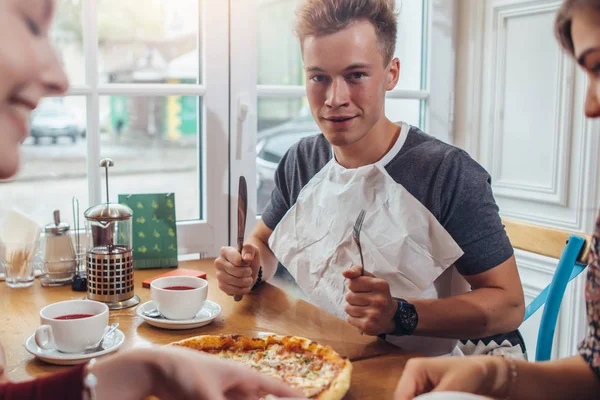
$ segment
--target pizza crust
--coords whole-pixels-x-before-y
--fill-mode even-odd
[[[350,389],[352,366],[349,360],[341,356],[328,346],[324,346],[303,337],[270,335],[258,338],[251,338],[238,335],[202,335],[171,343],[171,345],[186,347],[208,353],[224,351],[228,350],[238,354],[250,351],[267,351],[271,346],[280,345],[292,353],[308,353],[320,359],[326,364],[335,367],[336,373],[323,391],[310,398],[318,400],[341,400]]]
[[[350,387],[351,381],[352,365],[347,358],[344,365],[342,369],[327,389],[320,394],[314,399],[323,400],[341,400],[345,396],[348,391]]]

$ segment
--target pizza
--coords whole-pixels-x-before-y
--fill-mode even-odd
[[[350,386],[352,366],[348,359],[341,356],[328,346],[324,346],[305,338],[300,337],[271,335],[257,338],[251,338],[238,335],[223,335],[219,336],[205,335],[182,340],[171,344],[201,351],[245,364],[262,373],[283,381],[291,387],[300,391],[305,396],[312,399],[327,400],[338,400],[343,398]]]

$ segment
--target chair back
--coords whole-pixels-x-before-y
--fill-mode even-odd
[[[558,263],[551,282],[526,308],[524,322],[545,303],[538,334],[535,361],[541,361],[550,360],[555,329],[560,307],[568,282],[573,279],[585,269],[589,254],[591,239],[591,235],[536,225],[508,218],[502,218],[505,228],[513,247],[522,250],[558,259]]]

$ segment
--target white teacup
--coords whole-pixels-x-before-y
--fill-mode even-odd
[[[175,277],[166,277],[157,279],[151,282],[151,298],[156,303],[158,311],[167,319],[178,320],[193,319],[202,308],[207,297],[208,291],[208,282],[200,278],[188,276]]]
[[[88,300],[70,300],[51,304],[43,308],[40,313],[41,326],[36,330],[35,339],[37,346],[43,349],[55,349],[65,353],[79,353],[95,345],[102,337],[108,324],[109,312],[108,306],[104,303]]]

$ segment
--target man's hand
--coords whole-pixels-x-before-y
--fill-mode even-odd
[[[361,276],[361,266],[355,266],[350,269],[343,272],[343,276],[350,280],[348,287],[349,291],[345,296],[347,304],[344,309],[348,315],[347,320],[350,324],[356,327],[363,333],[374,336],[379,334],[392,332],[394,329],[394,323],[393,318],[397,308],[397,302],[392,298],[389,285],[385,280],[376,278],[373,274],[365,271],[363,276]]]
[[[251,244],[244,244],[241,255],[236,248],[230,247],[222,247],[220,253],[220,257],[215,260],[216,276],[219,283],[219,288],[228,295],[241,295],[249,293],[256,280],[260,264],[260,260],[259,251],[257,247]]]

